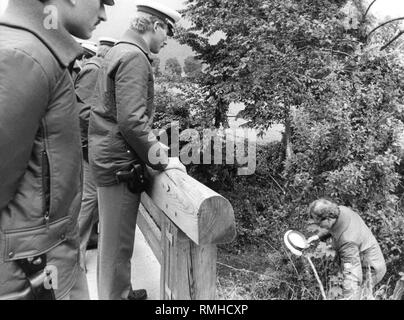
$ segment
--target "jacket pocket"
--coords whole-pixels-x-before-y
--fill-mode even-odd
[[[5,250],[3,253],[3,258],[5,262],[17,260],[40,255],[49,251],[67,239],[69,228],[70,218],[67,217],[49,224],[49,226],[41,226],[39,227],[5,231],[4,235],[5,243]]]

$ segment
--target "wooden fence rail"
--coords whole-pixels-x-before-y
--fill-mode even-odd
[[[150,189],[142,195],[138,219],[138,225],[148,243],[161,266],[160,285],[160,299],[165,300],[211,300],[216,298],[216,279],[217,245],[232,242],[236,235],[235,221],[233,209],[229,201],[204,185],[187,175],[177,170],[168,171],[162,173],[149,170],[151,177]]]

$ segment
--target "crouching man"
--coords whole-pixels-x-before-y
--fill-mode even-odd
[[[137,12],[131,23],[130,27],[106,56],[98,77],[98,88],[101,99],[99,104],[94,106],[91,110],[89,129],[89,155],[90,165],[97,187],[99,209],[100,231],[98,263],[98,294],[100,300],[139,300],[146,299],[148,293],[143,289],[133,290],[131,280],[131,260],[134,248],[136,224],[141,192],[144,190],[146,165],[160,171],[177,169],[186,172],[184,165],[176,158],[169,158],[166,150],[153,134],[152,127],[155,110],[154,102],[154,78],[152,68],[152,54],[158,54],[167,42],[167,38],[172,35],[174,25],[180,18],[179,13],[161,4],[149,1],[138,1]]]
[[[318,240],[323,241],[332,238],[334,247],[340,258],[343,275],[343,293],[344,299],[349,299],[356,300],[361,298],[363,288],[367,283],[371,289],[382,280],[386,272],[386,264],[380,247],[375,237],[358,214],[349,208],[344,206],[340,206],[330,201],[324,199],[320,199],[313,202],[309,207],[309,213],[317,225],[326,230],[309,238],[307,242],[311,243]]]

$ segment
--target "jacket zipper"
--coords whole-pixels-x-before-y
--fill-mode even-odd
[[[44,220],[45,224],[46,224],[46,228],[49,229],[50,215],[50,168],[48,156],[47,152],[45,148],[45,143],[44,146],[44,150],[42,153],[42,184],[44,197],[43,195]]]

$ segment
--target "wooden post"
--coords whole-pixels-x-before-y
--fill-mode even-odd
[[[212,300],[216,298],[216,282],[217,244],[232,242],[236,235],[235,219],[233,209],[228,200],[189,176],[177,170],[172,170],[165,172],[157,172],[149,169],[151,176],[151,182],[149,190],[143,194],[138,219],[138,224],[161,265],[160,294],[162,300]]]
[[[162,263],[161,236],[160,227],[155,223],[150,214],[141,203],[139,207],[138,217],[137,220],[137,224],[142,232],[144,236],[146,241],[156,257],[160,264]]]
[[[213,300],[216,296],[216,273],[217,251],[216,245],[206,245],[198,246],[191,240],[173,223],[168,218],[164,217],[162,225],[162,237],[163,259],[161,269],[161,300]]]

